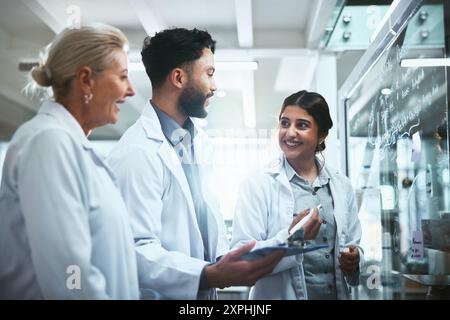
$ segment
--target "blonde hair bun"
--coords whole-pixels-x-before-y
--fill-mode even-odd
[[[32,69],[31,74],[32,77],[36,83],[40,86],[44,87],[48,87],[52,85],[52,80],[50,76],[49,75],[48,69],[44,66],[37,66]]]
[[[126,36],[118,29],[109,25],[99,24],[95,24],[87,26],[83,26],[77,29],[65,29],[56,36],[50,45],[47,46],[42,53],[39,65],[32,69],[30,76],[33,79],[26,88],[31,92],[51,86],[53,96],[57,101],[68,95],[72,84],[72,80],[76,77],[76,73],[79,68],[85,66],[91,67],[95,73],[99,74],[110,67],[116,57],[116,49],[125,50],[128,44]]]

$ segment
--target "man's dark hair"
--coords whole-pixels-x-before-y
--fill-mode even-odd
[[[157,33],[152,37],[145,37],[141,53],[142,60],[153,87],[156,88],[162,84],[172,69],[188,64],[200,58],[202,54],[203,49],[208,48],[214,53],[215,47],[215,42],[207,31],[199,30],[195,28],[191,30],[180,28],[175,28],[171,29],[167,29]]]

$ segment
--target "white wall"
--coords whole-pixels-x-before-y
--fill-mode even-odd
[[[338,135],[337,102],[337,93],[338,89],[337,84],[337,73],[336,54],[321,54],[316,68],[315,77],[313,83],[314,90],[322,95],[328,103],[330,109],[330,113],[333,121],[333,126],[326,140],[326,148],[323,153],[327,163],[336,169],[340,169],[340,152]]]
[[[1,182],[2,174],[2,170],[5,157],[7,148],[8,147],[8,143],[4,142],[0,142],[0,180]]]

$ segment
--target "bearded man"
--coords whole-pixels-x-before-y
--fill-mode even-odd
[[[206,165],[208,161],[205,149],[207,136],[196,124],[194,118],[205,118],[207,114],[206,108],[216,89],[214,78],[214,58],[215,42],[208,32],[196,29],[173,28],[165,30],[145,39],[141,54],[143,63],[152,85],[152,97],[145,107],[142,116],[126,131],[107,160],[115,173],[130,215],[138,262],[139,284],[142,298],[183,299],[217,299],[216,289],[234,285],[251,286],[261,277],[270,273],[282,258],[282,252],[278,251],[257,260],[250,261],[239,258],[253,248],[254,243],[250,243],[230,252],[222,217],[214,200],[213,188],[206,186]]]

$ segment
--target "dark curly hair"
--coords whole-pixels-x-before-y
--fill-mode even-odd
[[[153,88],[159,87],[164,81],[171,70],[177,67],[188,66],[192,62],[198,59],[202,56],[203,49],[208,48],[214,53],[215,47],[215,42],[207,31],[199,30],[195,28],[191,30],[183,28],[175,28],[171,29],[167,29],[157,33],[152,37],[145,37],[141,54],[143,63],[147,74],[150,79]]]

